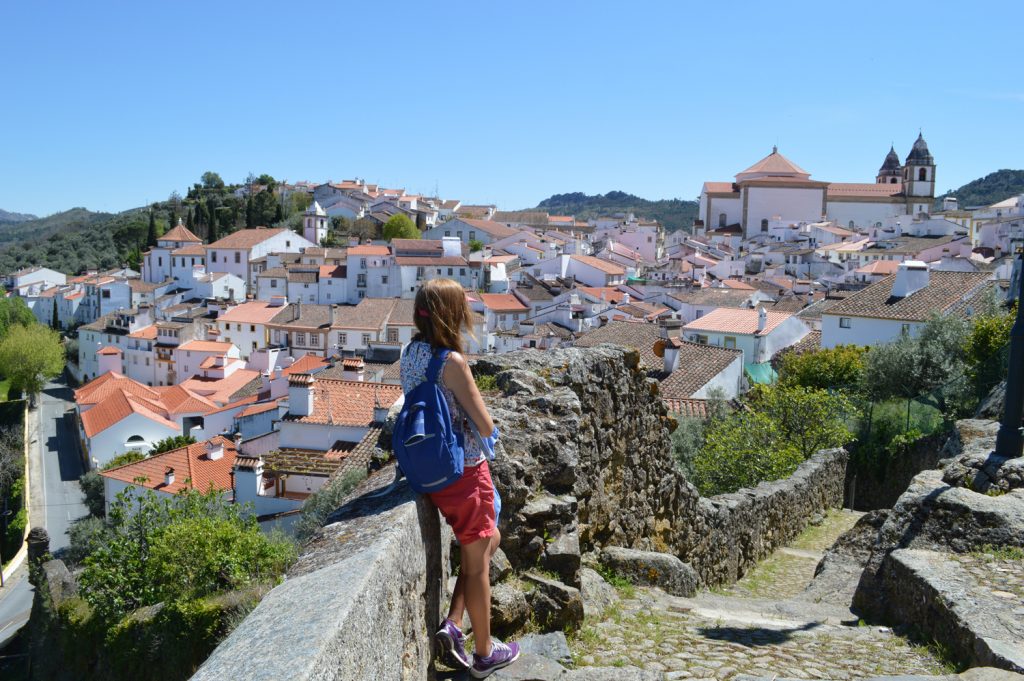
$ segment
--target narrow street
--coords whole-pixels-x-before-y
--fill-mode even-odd
[[[88,513],[77,481],[84,471],[77,449],[73,417],[69,410],[73,408],[72,391],[61,378],[47,384],[39,397],[37,410],[30,412],[28,421],[29,435],[30,515],[33,525],[38,525],[41,517],[50,536],[50,551],[56,555],[69,544],[67,532],[72,522]],[[32,601],[32,589],[27,578],[27,569],[23,567],[15,573],[0,592],[0,651],[28,620]]]

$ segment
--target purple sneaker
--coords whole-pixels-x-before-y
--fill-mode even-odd
[[[492,646],[490,655],[482,658],[474,652],[473,657],[473,664],[469,672],[473,678],[482,679],[494,672],[510,665],[518,659],[520,651],[517,643],[506,644],[492,637]]]
[[[439,655],[442,663],[453,669],[460,670],[470,669],[471,663],[465,651],[465,636],[458,626],[451,619],[445,619],[442,627],[435,635],[439,650]]]

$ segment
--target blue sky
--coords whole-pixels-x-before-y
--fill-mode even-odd
[[[938,188],[943,191],[997,169],[1024,167],[1024,94],[1018,36],[1024,13],[1021,2],[919,3],[739,2],[414,2],[362,3],[109,2],[8,2],[0,4],[0,93],[0,208],[43,215],[76,206],[119,211],[182,192],[207,169],[238,182],[250,171],[295,181],[359,178],[416,191],[515,208],[530,206],[554,192],[624,190],[649,198],[696,198],[703,180],[725,180],[771,151],[772,144],[819,180],[871,182],[892,141],[903,158],[921,127],[937,163]]]

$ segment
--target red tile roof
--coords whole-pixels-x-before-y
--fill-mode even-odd
[[[364,256],[386,256],[390,254],[390,248],[385,245],[364,244],[364,245],[355,246],[348,248],[347,255]]]
[[[901,195],[904,188],[901,183],[892,184],[880,183],[831,183],[828,188],[827,193],[828,197],[832,198],[848,196],[855,197],[883,197]]]
[[[592,287],[578,286],[577,289],[592,297],[596,300],[600,300],[603,293],[605,297],[605,301],[611,304],[616,304],[622,302],[625,294],[617,289],[612,287]]]
[[[235,414],[235,418],[241,418],[258,414],[277,409],[279,405],[277,400],[272,400],[274,401],[254,404],[241,410]]]
[[[791,313],[767,311],[767,322],[764,331],[757,330],[759,312],[755,309],[722,308],[716,309],[684,326],[683,331],[705,331],[723,333],[732,333],[748,335],[766,335],[791,316]]]
[[[217,317],[217,321],[256,324],[263,324],[268,322],[286,307],[282,305],[272,306],[269,301],[257,300],[243,303],[231,309]]]
[[[81,414],[81,420],[86,436],[91,438],[133,414],[139,414],[173,431],[180,431],[180,425],[170,420],[153,408],[151,404],[139,399],[125,391],[116,391],[101,402]]]
[[[224,447],[220,459],[210,459],[207,454],[207,442],[200,442],[158,454],[139,461],[101,472],[103,477],[139,485],[157,491],[174,494],[190,488],[204,493],[210,490],[227,491],[232,489],[232,471],[237,455],[235,444],[228,438],[217,436],[208,442]],[[164,485],[165,473],[169,468],[174,470],[174,481],[169,485]],[[144,477],[144,482],[137,481]]]
[[[516,313],[521,312],[528,311],[529,307],[523,304],[517,297],[512,294],[492,294],[480,293],[479,297],[484,306],[493,312],[512,312]]]
[[[572,259],[599,270],[607,274],[620,275],[625,275],[625,269],[618,265],[593,256],[579,255],[571,255]]]
[[[703,186],[704,193],[738,193],[734,188],[733,182],[705,182]]]
[[[374,411],[375,401],[379,401],[381,407],[389,408],[403,395],[401,386],[366,382],[329,379],[315,379],[313,384],[314,404],[313,414],[300,417],[291,415],[287,416],[288,420],[304,423],[356,426],[368,426],[374,422]]]
[[[208,245],[206,249],[250,249],[263,242],[279,234],[290,231],[284,228],[271,228],[259,227],[241,229],[220,239],[217,241]]]
[[[105,346],[95,353],[98,355],[119,355],[123,354],[122,350],[116,347],[112,346]]]
[[[328,359],[312,354],[306,354],[301,357],[290,366],[282,371],[282,375],[287,376],[299,373],[309,373],[319,368],[326,367],[329,363]]]
[[[191,340],[177,347],[180,350],[206,352],[226,353],[233,347],[232,343],[216,341],[211,341]],[[279,312],[281,308],[275,308]]]

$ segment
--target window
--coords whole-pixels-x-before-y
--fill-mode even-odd
[[[107,299],[111,298],[111,291],[108,289],[104,289],[101,293],[102,298]]]
[[[420,266],[419,265],[416,269],[416,279],[418,280],[422,280],[424,276],[424,267]]]
[[[897,178],[893,177],[889,179],[891,184],[896,184],[897,182]]]
[[[844,328],[847,329],[851,328],[851,319],[846,317],[840,317],[839,324],[840,328]]]
[[[398,342],[399,338],[399,333],[397,328],[393,327],[388,327],[387,332],[387,338],[388,342],[394,343]]]
[[[145,359],[145,366],[150,366],[150,359],[151,358],[147,357]]]
[[[329,292],[326,293],[326,298],[327,300],[331,300],[331,293]]]
[[[162,256],[159,256],[158,259],[158,266],[162,266]]]
[[[271,278],[270,283],[271,288],[277,288],[278,281],[276,279],[272,279]]]
[[[361,299],[365,298],[365,291],[363,290],[358,290],[357,292],[357,296],[361,301]]]
[[[255,332],[256,330],[256,328],[254,324],[253,324],[251,325],[250,326],[250,332]]]
[[[318,346],[320,343],[319,334],[315,334],[311,333],[309,342],[310,346]]]
[[[294,332],[294,342],[293,340],[294,345],[300,346],[305,345],[305,332]]]
[[[290,248],[291,242],[290,244],[290,240],[286,240],[286,248]]]
[[[469,239],[471,240],[475,240],[476,237],[475,232],[476,231],[470,231],[469,234]]]
[[[367,265],[367,259],[365,258],[361,258],[360,261],[360,268],[362,269],[366,269]]]
[[[708,337],[705,335],[695,335],[693,340],[697,343],[702,344],[708,344]]]
[[[366,287],[366,274],[357,274],[357,287]]]
[[[253,341],[251,344],[252,346],[252,350],[255,351],[258,349],[257,346],[257,342]]]
[[[280,330],[274,330],[273,338],[275,344],[280,344],[281,337],[280,332]]]
[[[919,171],[919,175],[918,179],[921,181],[926,181],[927,179],[927,172],[926,168],[921,168]]]
[[[451,236],[451,234],[450,230],[446,230],[444,234],[444,236],[449,237]]]
[[[727,217],[726,213],[720,213],[719,218],[719,227],[726,227]]]
[[[901,324],[901,335],[905,335],[903,336],[909,335],[910,331],[910,324]]]
[[[235,250],[234,255],[234,260],[235,264],[240,263],[240,252]]]
[[[338,344],[343,346],[343,345],[347,344],[347,333],[341,331],[338,335]]]
[[[217,252],[215,251],[211,251],[211,262],[217,263],[215,262],[219,261],[217,259]]]
[[[465,276],[465,268],[460,268],[459,272],[460,276]]]
[[[447,274],[448,276],[452,276],[453,274],[453,268],[447,268]]]
[[[388,276],[386,275],[382,275],[381,279],[381,283],[383,284],[387,284],[388,282]]]
[[[236,325],[236,329],[237,331],[241,331],[242,329],[242,327],[240,323],[237,323]]]
[[[850,220],[848,224],[848,226],[850,229],[854,229],[855,227],[855,222],[852,220]]]
[[[736,349],[736,337],[730,336],[725,336],[723,345],[725,348],[729,348]]]
[[[362,341],[363,345],[369,345],[371,338],[370,334],[368,333],[363,333],[362,336]]]
[[[762,219],[761,222],[761,232],[767,232],[768,230],[768,220],[766,219]]]

